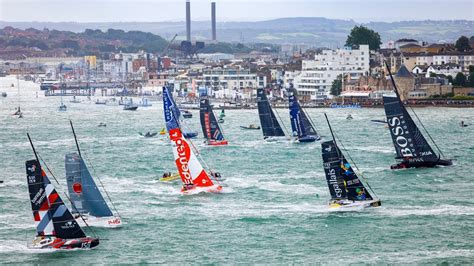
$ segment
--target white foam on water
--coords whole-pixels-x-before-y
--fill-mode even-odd
[[[450,216],[453,215],[457,216],[474,215],[474,206],[466,206],[444,205],[439,205],[435,206],[399,206],[393,207],[393,206],[381,208],[378,212],[379,214],[394,217],[400,217],[413,215],[418,216],[441,216],[446,215]]]

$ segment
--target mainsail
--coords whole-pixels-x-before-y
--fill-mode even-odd
[[[173,144],[173,152],[176,164],[183,183],[185,185],[192,185],[198,187],[209,187],[214,185],[212,181],[201,164],[188,143],[183,136],[176,120],[177,120],[173,113],[167,107],[169,103],[165,103],[164,113],[167,130],[169,133],[170,138]]]
[[[290,117],[293,135],[294,137],[298,137],[299,140],[304,139],[308,137],[313,138],[314,141],[320,138],[313,126],[310,122],[307,116],[304,111],[301,107],[294,93],[290,93],[289,97],[289,101]]]
[[[37,236],[54,236],[65,239],[80,238],[86,237],[83,230],[80,227],[75,220],[41,167],[40,163],[36,160],[28,160],[26,164],[27,181],[30,197],[30,201],[36,226]]]
[[[69,154],[66,154],[65,158],[66,176],[68,188],[68,192],[71,200],[75,207],[72,212],[78,211],[81,214],[87,213],[92,216],[99,217],[104,217],[113,216],[113,214],[102,195],[83,160],[78,153],[73,153]]]
[[[200,101],[200,119],[202,130],[204,135],[208,141],[225,141],[222,131],[216,118],[211,107],[207,98],[202,98]]]
[[[371,200],[373,199],[368,190],[364,186],[340,150],[335,143],[335,141],[328,141],[321,143],[322,151],[323,164],[330,193],[333,200],[347,199],[352,201],[365,200]]]
[[[263,134],[265,138],[269,137],[286,136],[280,125],[272,109],[268,99],[265,93],[264,89],[260,88],[257,91],[257,97],[258,111]]]
[[[397,155],[397,159],[410,159],[422,162],[437,162],[439,159],[418,128],[402,103],[398,97],[390,97],[384,96],[383,98],[385,111],[392,139]]]
[[[183,130],[183,135],[187,138],[191,138],[197,136],[197,132],[186,131],[181,124],[181,112],[175,102],[168,88],[166,86],[164,87],[163,88],[163,98],[164,112],[172,112],[172,114],[175,118],[177,126]]]

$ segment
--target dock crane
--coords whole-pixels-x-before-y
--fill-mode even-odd
[[[173,38],[170,41],[166,47],[163,51],[162,54],[164,56],[166,56],[168,51],[172,44],[175,40],[178,35],[179,34],[175,34]],[[157,69],[158,73],[161,72],[162,68],[161,63],[162,65],[162,56],[158,56],[158,67]]]

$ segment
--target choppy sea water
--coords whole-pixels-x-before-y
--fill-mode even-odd
[[[225,179],[226,193],[210,195],[181,196],[179,183],[162,183],[157,180],[164,171],[176,171],[169,141],[162,136],[145,140],[138,132],[159,131],[164,125],[161,101],[135,112],[122,111],[121,107],[97,105],[83,98],[83,103],[69,103],[70,97],[64,97],[68,112],[58,112],[60,97],[44,97],[37,84],[21,81],[21,104],[25,116],[22,120],[11,115],[18,103],[15,77],[0,78],[0,90],[8,93],[8,98],[0,98],[0,179],[5,181],[0,186],[0,263],[181,263],[313,263],[334,264],[363,263],[474,263],[474,173],[474,109],[420,108],[415,110],[447,157],[456,159],[454,166],[428,169],[389,170],[395,156],[388,130],[382,125],[371,124],[370,119],[384,119],[384,109],[307,109],[325,140],[331,137],[322,114],[327,113],[337,134],[382,202],[382,208],[348,213],[329,213],[327,207],[329,193],[325,182],[319,142],[306,144],[282,143],[268,143],[262,140],[261,130],[241,130],[239,125],[259,124],[257,110],[227,110],[223,130],[230,144],[224,147],[208,147],[203,144],[197,111],[192,111],[194,117],[187,120],[201,135],[194,143],[209,166],[219,171]],[[26,137],[29,130],[39,153],[59,179],[63,192],[66,187],[64,175],[64,154],[76,150],[69,124],[69,119],[73,120],[83,153],[94,176],[100,176],[125,222],[122,229],[93,229],[103,239],[97,249],[89,251],[55,252],[40,252],[27,249],[26,244],[33,239],[35,232],[27,191],[24,162],[34,157]],[[278,109],[280,115],[289,127],[288,110]],[[459,128],[461,119],[472,126]],[[349,121],[344,118],[350,113],[355,118]],[[96,127],[101,122],[107,123],[107,127]]]

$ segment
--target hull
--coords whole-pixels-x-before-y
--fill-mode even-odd
[[[184,113],[183,116],[185,118],[192,118],[192,114],[190,113],[188,114]]]
[[[321,139],[320,138],[319,136],[306,136],[304,137],[298,138],[298,141],[304,143],[309,142],[313,142]]]
[[[194,138],[198,136],[198,133],[196,132],[183,132],[183,136],[186,138]]]
[[[218,185],[212,185],[214,186],[206,187],[195,187],[191,189],[188,190],[182,189],[181,192],[183,195],[194,195],[202,193],[221,193],[223,188],[222,186]]]
[[[48,249],[61,250],[84,249],[92,249],[99,245],[99,239],[95,238],[88,237],[73,239],[64,239],[53,237],[36,237],[32,244],[29,248],[34,249]]]
[[[269,137],[264,137],[264,140],[268,142],[285,142],[289,141],[289,138],[284,136],[273,136]]]
[[[138,106],[135,106],[131,107],[125,107],[122,109],[126,110],[131,111],[136,111],[138,108]]]
[[[88,226],[95,227],[111,228],[115,228],[122,227],[122,221],[120,217],[111,216],[107,217],[97,217],[85,215],[82,215]],[[81,227],[87,226],[86,225],[81,217],[76,218],[76,220]]]
[[[333,202],[329,204],[329,210],[332,211],[340,212],[349,211],[357,211],[362,210],[367,208],[380,207],[381,205],[381,201],[379,200],[367,200],[365,201],[347,201]]]
[[[416,168],[429,168],[439,166],[449,166],[453,164],[452,160],[450,159],[441,159],[435,162],[413,162],[403,161],[397,164],[391,165],[390,169],[397,169]]]
[[[227,145],[228,143],[228,141],[226,140],[218,141],[214,140],[210,140],[206,143],[210,146],[220,146]]]
[[[240,126],[241,129],[252,130],[260,130],[260,127],[252,127],[244,126]]]
[[[180,175],[178,174],[174,174],[169,177],[163,177],[159,179],[159,181],[164,182],[168,182],[180,179]]]

